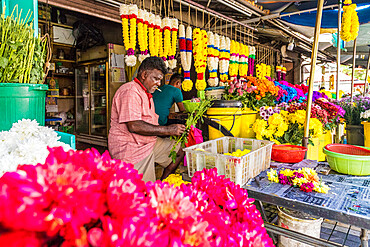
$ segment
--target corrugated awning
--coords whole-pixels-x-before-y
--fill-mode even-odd
[[[65,9],[73,11],[92,16],[111,21],[121,23],[121,21],[118,8],[109,6],[103,3],[97,2],[93,0],[67,0],[69,1],[63,0],[39,0],[39,2],[51,5]]]

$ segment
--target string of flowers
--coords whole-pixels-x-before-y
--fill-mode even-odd
[[[230,80],[232,80],[232,81],[238,76],[239,62],[239,42],[232,40],[231,39],[230,52],[231,55],[229,65],[229,70]]]
[[[124,4],[120,4],[120,14],[122,21],[122,28],[124,44],[127,54],[125,57],[125,61],[127,66],[132,67],[136,65],[137,59],[135,55],[136,43],[136,25],[138,13],[138,9],[137,5],[133,4],[128,5]]]
[[[172,18],[171,21],[171,36],[172,34],[171,41],[171,47],[168,60],[169,68],[171,69],[175,69],[177,65],[177,61],[175,58],[176,53],[177,49],[177,40],[179,24],[178,25],[178,20],[174,18]]]
[[[140,53],[138,58],[141,63],[145,58],[150,57],[149,53],[148,48],[148,33],[149,17],[149,13],[145,10],[139,9],[138,12],[137,25],[138,45],[139,43]]]
[[[203,91],[206,87],[207,85],[205,79],[205,73],[207,62],[207,47],[208,43],[207,32],[204,30],[200,30],[199,28],[195,28],[193,31],[193,46],[194,54],[193,52],[194,58],[194,66],[197,73],[196,89],[199,91]]]
[[[229,38],[224,36],[221,36],[220,41],[220,56],[219,60],[220,80],[220,86],[225,86],[228,79],[229,62],[230,58],[230,42],[231,42]]]
[[[267,68],[266,64],[262,63],[261,64],[257,64],[256,67],[256,77],[259,79],[264,79],[267,75]]]
[[[239,74],[241,79],[245,79],[248,73],[248,61],[247,63],[248,57],[248,47],[244,44],[240,43],[240,47],[239,68]]]
[[[181,60],[182,66],[184,70],[184,80],[182,84],[182,89],[185,91],[190,91],[193,87],[193,83],[190,79],[190,72],[192,60],[192,30],[191,26],[186,27],[186,33],[185,30],[185,26],[181,24],[179,27],[179,45]]]
[[[249,48],[248,65],[248,76],[252,76],[254,75],[254,71],[255,65],[254,65],[256,54],[255,56],[256,50],[256,48],[252,46],[247,47]]]
[[[281,81],[281,75],[282,67],[280,66],[276,66],[276,81]]]
[[[345,0],[344,2],[341,29],[340,35],[341,39],[347,42],[356,39],[358,35],[359,29],[359,19],[356,10],[357,5],[356,4],[352,4],[352,0]]]
[[[313,191],[321,193],[327,193],[330,189],[328,185],[321,181],[318,176],[316,171],[310,168],[301,168],[297,170],[285,169],[278,171],[275,169],[271,169],[267,173],[268,179],[272,182],[279,183],[285,185],[290,185],[294,187],[298,187],[301,190],[305,192],[311,192]]]
[[[160,23],[161,20],[159,16],[153,15],[155,14],[150,13],[149,16],[149,23],[150,23],[148,28],[149,46],[149,51],[151,56],[155,56],[158,57],[159,55],[159,48],[160,44],[159,43]]]
[[[209,73],[208,85],[212,87],[216,87],[219,84],[217,72],[219,60],[218,58],[219,56],[219,45],[220,39],[218,34],[214,34],[211,32],[207,32],[208,38],[208,49],[207,62]]]
[[[282,67],[281,72],[281,81],[286,81],[286,77],[287,69],[286,67]]]
[[[271,65],[266,65],[266,77],[272,78],[271,77]]]
[[[160,55],[162,59],[165,63],[168,68],[169,66],[168,57],[171,50],[171,19],[167,17],[162,19],[162,26],[163,38],[162,49],[161,48],[160,51],[161,55]],[[162,51],[162,53],[161,54],[161,49]]]

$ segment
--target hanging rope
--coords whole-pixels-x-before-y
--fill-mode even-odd
[[[182,19],[183,19],[182,16],[182,7],[181,2],[183,1],[180,1],[179,5],[180,3],[180,24],[182,25],[183,24]]]

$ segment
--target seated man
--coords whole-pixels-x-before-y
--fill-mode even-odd
[[[167,71],[164,61],[157,57],[149,57],[143,61],[138,70],[137,78],[121,86],[115,94],[112,104],[110,129],[108,139],[108,147],[112,158],[122,160],[127,163],[132,163],[139,172],[143,174],[143,181],[156,181],[154,162],[165,168],[162,178],[163,179],[176,169],[182,158],[184,153],[179,146],[175,149],[179,156],[174,164],[169,156],[170,151],[175,143],[175,141],[158,137],[156,136],[180,136],[185,130],[185,126],[178,124],[163,126],[158,126],[158,116],[155,112],[152,94],[161,83],[162,78]]]
[[[159,125],[167,125],[172,123],[168,119],[169,114],[171,108],[174,103],[176,103],[180,111],[181,112],[186,111],[182,102],[183,100],[183,96],[181,91],[182,79],[181,75],[175,72],[171,77],[168,85],[164,85],[158,88],[162,91],[155,91],[153,94],[153,98],[155,106],[155,111],[157,115],[158,113],[159,119]]]

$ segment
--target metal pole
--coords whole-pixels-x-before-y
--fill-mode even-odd
[[[357,37],[354,41],[353,50],[353,60],[352,71],[351,88],[351,102],[353,101],[353,97],[354,83],[355,66],[356,58],[356,51]]]
[[[370,45],[369,47],[369,51],[367,64],[365,76],[365,82],[363,95],[364,95],[368,92],[367,87],[367,83],[368,79],[367,81],[368,76],[368,72],[370,63]]]
[[[318,0],[317,10],[316,21],[314,36],[314,40],[312,48],[311,63],[311,68],[309,80],[309,90],[307,99],[306,120],[304,131],[304,136],[302,142],[303,146],[306,147],[308,146],[309,134],[309,123],[310,119],[312,102],[313,92],[314,77],[316,66],[317,57],[319,41],[320,30],[322,18],[323,6],[324,0]]]
[[[339,100],[339,86],[340,80],[339,76],[340,70],[340,53],[341,55],[340,49],[340,45],[341,41],[340,37],[341,23],[341,13],[342,5],[341,1],[339,1],[338,6],[338,21],[337,38],[337,73],[336,90],[336,99]]]

